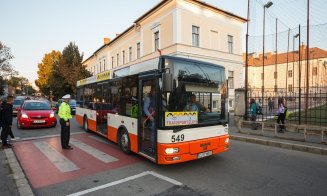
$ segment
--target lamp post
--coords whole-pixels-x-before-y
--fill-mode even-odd
[[[264,103],[264,79],[265,79],[264,75],[264,71],[265,55],[265,15],[266,7],[267,9],[273,5],[274,4],[270,1],[268,2],[263,6],[264,10],[263,15],[263,52],[262,54],[263,58],[262,62],[263,66],[262,79],[262,103]],[[263,114],[262,116],[262,121],[263,119]]]
[[[293,36],[293,70],[292,68],[293,72],[292,74],[293,80],[293,89],[292,89],[294,93],[295,82],[294,80],[295,76],[294,78],[295,74],[294,63],[295,63],[294,50],[295,52],[294,46],[295,48],[294,44],[295,46],[295,38],[299,37],[300,34],[299,33]]]

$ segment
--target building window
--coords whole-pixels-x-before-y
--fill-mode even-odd
[[[104,58],[103,60],[103,66],[104,72],[106,69],[106,62]]]
[[[129,47],[129,62],[133,61],[132,60],[132,47]]]
[[[290,70],[288,72],[288,77],[291,78],[293,77],[293,72],[294,71]]]
[[[229,89],[234,89],[234,71],[228,71],[228,83]]]
[[[117,68],[119,65],[119,54],[117,54]]]
[[[213,108],[216,109],[217,109],[217,101],[213,101]]]
[[[138,42],[137,45],[137,59],[141,58],[140,57],[140,42]]]
[[[288,90],[289,92],[293,92],[293,88],[292,84],[289,84],[288,86]]]
[[[261,74],[261,80],[265,79],[264,78],[264,76],[262,72]]]
[[[159,48],[159,31],[156,31],[154,34],[154,51],[157,51]]]
[[[124,66],[125,62],[125,49],[122,53],[122,63]]]
[[[111,60],[111,68],[114,68],[114,57],[112,55]]]
[[[228,36],[228,51],[231,55],[233,52],[233,36],[229,35]]]
[[[312,75],[315,76],[317,76],[317,67],[313,67],[312,71]]]
[[[102,71],[102,65],[100,60],[99,65],[99,69],[100,67],[99,72],[100,74]]]
[[[274,79],[277,79],[277,75],[278,76],[276,71],[275,73],[274,71]]]
[[[199,27],[197,26],[192,26],[192,46],[199,47]]]
[[[231,98],[229,101],[229,107],[233,107],[233,100]]]

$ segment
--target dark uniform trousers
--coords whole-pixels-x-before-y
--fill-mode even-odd
[[[68,121],[70,120],[66,121],[65,120],[61,118],[60,120],[61,128],[61,144],[62,148],[68,147],[70,138],[70,123],[68,127],[66,124],[66,122],[70,122]]]
[[[7,145],[8,144],[7,140],[8,136],[9,135],[11,131],[11,127],[7,126],[3,126],[2,128],[1,137],[2,143],[3,145]]]

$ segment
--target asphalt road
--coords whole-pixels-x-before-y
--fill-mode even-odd
[[[141,160],[141,162],[116,169],[108,170],[61,183],[40,188],[33,190],[38,195],[65,195],[87,190],[92,191],[85,195],[161,195],[159,196],[169,195],[261,195],[326,195],[327,189],[326,183],[327,175],[327,157],[325,156],[259,145],[235,141],[231,141],[231,150],[222,154],[195,161],[174,165],[156,165],[149,161],[137,155],[131,155]],[[41,129],[29,129],[17,130],[15,125],[13,129],[15,135],[21,138],[60,134],[60,127],[58,123],[57,128]],[[72,132],[84,132],[73,119],[71,128]],[[95,190],[88,190],[92,188],[98,188]],[[101,188],[100,185],[107,185]]]

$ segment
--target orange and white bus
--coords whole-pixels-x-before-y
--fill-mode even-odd
[[[76,120],[87,131],[93,131],[118,144],[122,151],[128,154],[132,152],[139,154],[158,164],[171,164],[203,158],[215,154],[223,152],[229,149],[228,119],[228,110],[226,101],[227,95],[227,82],[225,78],[225,69],[221,66],[195,60],[169,56],[160,56],[160,57],[119,69],[104,72],[77,82],[77,102],[80,106],[76,108]]]

